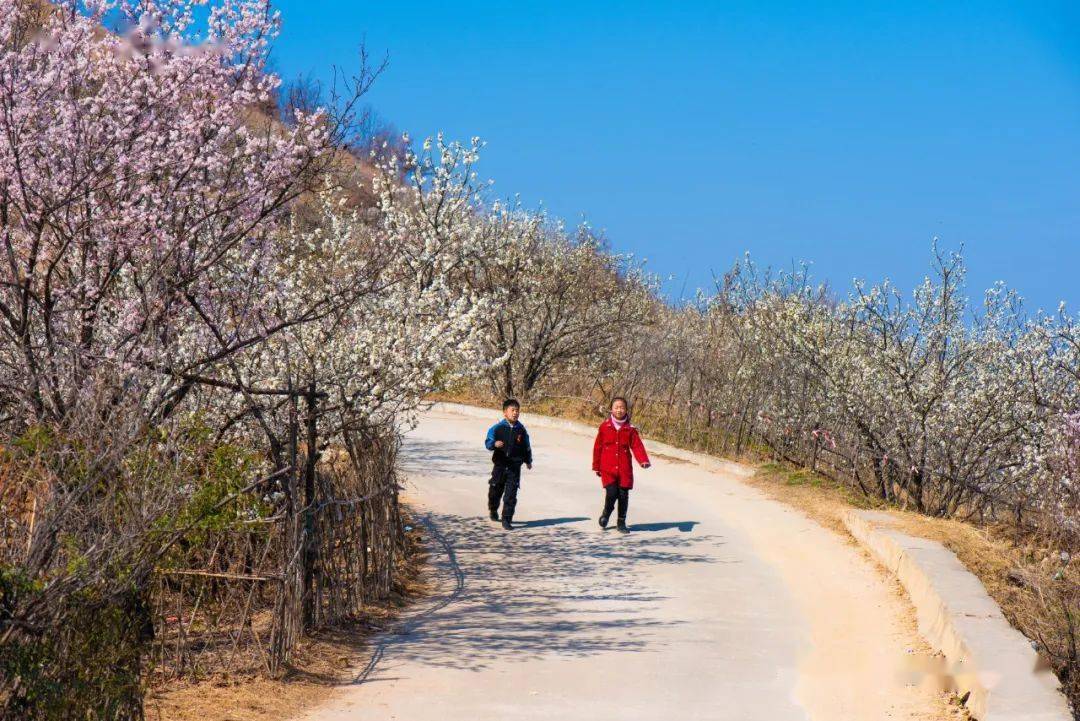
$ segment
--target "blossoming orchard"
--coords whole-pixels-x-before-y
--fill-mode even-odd
[[[909,295],[889,284],[857,285],[842,299],[798,273],[773,275],[745,260],[692,303],[671,304],[639,262],[609,250],[601,235],[497,199],[475,169],[483,144],[435,138],[392,145],[353,143],[360,100],[378,72],[367,67],[324,107],[282,109],[280,81],[266,66],[280,20],[264,0],[87,0],[78,2],[0,2],[0,552],[0,704],[14,717],[140,718],[146,686],[233,669],[277,675],[306,633],[394,592],[408,540],[399,502],[398,440],[430,393],[457,389],[540,400],[572,397],[597,406],[616,394],[631,398],[640,423],[666,427],[669,441],[727,456],[756,452],[815,469],[865,496],[925,513],[997,526],[1065,554],[1080,551],[1080,324],[1067,313],[1031,316],[1007,288],[993,287],[971,312],[960,256],[934,255],[931,276]],[[1047,607],[1074,620],[1072,640],[1051,645],[1053,653],[1076,658],[1076,586],[1048,593]]]

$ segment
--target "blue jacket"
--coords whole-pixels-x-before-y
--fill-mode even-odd
[[[531,465],[532,461],[531,443],[526,428],[519,422],[512,424],[506,419],[502,419],[489,428],[485,441],[485,447],[492,452],[492,460],[495,464],[504,465],[512,463],[519,464],[523,463]],[[503,445],[500,449],[494,445],[497,440],[503,441]]]

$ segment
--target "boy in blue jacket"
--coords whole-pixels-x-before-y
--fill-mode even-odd
[[[484,447],[492,452],[493,469],[489,483],[488,503],[491,521],[500,521],[499,509],[500,497],[503,505],[501,521],[504,530],[513,530],[512,521],[516,505],[522,464],[532,469],[532,454],[530,441],[526,428],[519,422],[520,406],[518,400],[510,398],[503,402],[504,418],[488,429]]]

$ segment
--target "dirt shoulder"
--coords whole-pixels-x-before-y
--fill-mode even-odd
[[[1073,678],[1078,659],[1071,657],[1076,639],[1076,622],[1069,609],[1076,606],[1068,600],[1068,588],[1076,589],[1080,579],[1074,566],[1050,550],[1019,544],[998,529],[984,529],[959,520],[935,518],[878,504],[829,479],[806,470],[771,463],[763,465],[747,482],[774,498],[797,508],[827,527],[847,535],[842,519],[844,512],[851,507],[881,509],[894,518],[899,529],[911,535],[937,541],[954,553],[964,566],[978,578],[1012,625],[1026,635],[1044,662],[1054,668],[1072,702],[1076,706],[1078,680]]]

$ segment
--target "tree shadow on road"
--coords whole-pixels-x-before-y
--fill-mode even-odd
[[[491,464],[487,460],[490,456],[478,439],[479,450],[459,444],[410,438],[407,447],[402,454],[402,469],[407,473],[421,473],[426,476],[461,476],[464,470],[470,471],[475,467],[478,471],[478,478],[486,479],[491,471]]]
[[[481,671],[498,662],[531,660],[543,657],[584,657],[608,651],[662,651],[665,628],[681,624],[662,611],[666,597],[645,582],[648,566],[725,563],[716,551],[725,539],[707,534],[646,533],[627,536],[605,534],[585,517],[523,519],[514,532],[505,532],[486,518],[432,513],[415,518],[425,527],[431,554],[430,573],[437,590],[404,616],[394,632],[378,637],[372,659],[356,680],[385,680],[404,672],[412,664]],[[474,450],[461,444],[411,438],[403,458],[405,470],[431,476],[460,476],[482,466]],[[691,529],[696,521],[673,524],[639,524],[642,530]]]
[[[722,538],[703,534],[694,536],[651,534],[624,537],[568,525],[586,518],[542,519],[524,523],[525,532],[504,532],[486,519],[433,513],[416,518],[426,528],[432,552],[431,572],[439,590],[403,619],[394,632],[379,638],[370,664],[357,676],[357,681],[379,680],[401,672],[406,662],[481,672],[497,661],[524,661],[552,656],[583,657],[607,651],[661,651],[663,628],[681,624],[659,612],[665,598],[640,580],[645,566],[653,564],[702,564],[716,562],[715,548],[725,544]]]

